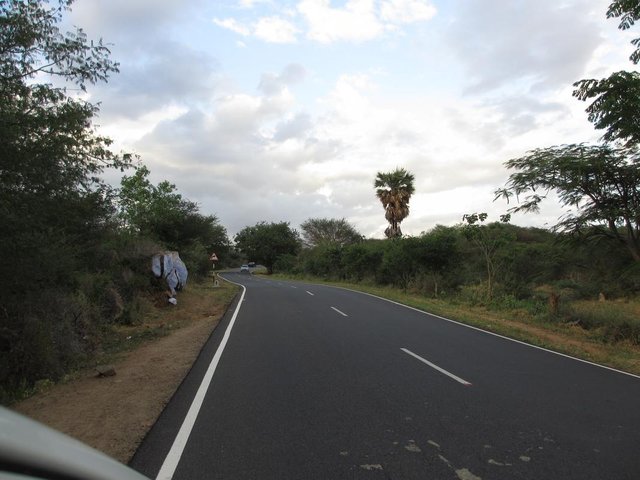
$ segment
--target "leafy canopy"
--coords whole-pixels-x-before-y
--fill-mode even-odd
[[[146,166],[140,166],[132,176],[123,176],[118,194],[119,216],[124,227],[133,232],[160,242],[169,248],[181,251],[197,242],[207,249],[221,253],[228,251],[228,241],[226,229],[219,224],[217,217],[200,215],[198,205],[176,192],[176,186],[167,181],[162,181],[155,187],[148,178],[150,171]]]
[[[61,195],[81,189],[87,191],[100,182],[97,176],[105,166],[126,167],[131,156],[118,157],[107,149],[111,142],[108,138],[97,136],[91,127],[91,122],[98,109],[90,103],[68,96],[65,87],[55,87],[45,81],[54,77],[74,83],[84,90],[86,84],[106,80],[110,73],[117,72],[117,64],[109,59],[109,50],[100,42],[89,42],[81,29],[65,34],[60,33],[57,25],[71,1],[59,1],[58,7],[48,8],[43,1],[0,0],[0,184],[12,194],[26,194]]]
[[[620,18],[619,29],[624,30],[630,29],[640,17],[640,2],[637,0],[614,0],[609,6],[607,12],[607,18]],[[629,58],[636,65],[640,60],[640,38],[635,38],[631,42],[636,48],[636,49]]]
[[[299,251],[300,245],[300,239],[297,231],[291,228],[287,222],[272,223],[260,222],[255,225],[246,227],[239,232],[234,238],[237,247],[249,260],[259,262],[265,265],[269,273],[273,273],[273,267],[277,259],[284,255],[290,254],[294,255]]]
[[[109,149],[111,142],[108,138],[97,135],[91,124],[98,107],[68,92],[65,85],[70,84],[77,90],[84,90],[88,84],[105,81],[117,70],[117,64],[109,58],[109,49],[99,41],[90,41],[80,28],[64,34],[59,26],[72,1],[0,0],[0,216],[2,220],[0,242],[4,250],[4,259],[0,264],[3,298],[2,313],[0,317],[0,399],[5,388],[20,388],[42,378],[57,378],[76,361],[92,351],[91,330],[102,312],[100,300],[93,297],[92,279],[102,277],[110,266],[101,260],[113,233],[111,218],[113,212],[112,191],[99,177],[105,167],[127,167],[132,157],[115,155]]]
[[[593,79],[587,79],[575,82],[573,96],[583,101],[594,99],[592,103],[586,108],[588,119],[597,129],[606,130],[602,138],[606,142],[620,141],[627,146],[636,145],[640,143],[640,96],[640,74],[636,72],[619,71],[612,74],[607,78],[599,80]]]
[[[83,262],[75,259],[98,242],[99,233],[107,224],[112,209],[110,189],[100,180],[99,175],[105,167],[126,167],[131,159],[129,155],[118,156],[109,151],[110,139],[96,135],[91,121],[99,109],[88,102],[67,95],[66,87],[49,84],[56,77],[60,83],[70,82],[84,89],[86,84],[106,80],[111,73],[117,72],[117,64],[109,58],[109,50],[100,42],[90,42],[80,28],[63,35],[58,26],[71,1],[54,2],[54,6],[40,0],[0,0],[0,210],[3,220],[0,241],[12,249],[0,270],[2,278],[11,279],[16,291],[27,292],[29,284],[56,280],[70,282],[71,274]]]
[[[385,231],[385,235],[389,238],[394,238],[402,236],[400,224],[409,214],[409,201],[415,189],[414,184],[415,176],[403,168],[399,168],[390,172],[378,172],[373,185],[376,189],[376,194],[385,209],[385,218],[389,222],[389,226]]]
[[[589,121],[593,123],[596,129],[601,129],[606,131],[602,138],[606,142],[618,141],[629,147],[640,144],[640,124],[637,113],[640,108],[640,75],[636,72],[619,71],[612,74],[607,78],[598,80],[594,79],[586,79],[574,83],[575,90],[572,95],[582,101],[593,100],[586,110]],[[607,18],[620,18],[619,29],[624,30],[631,28],[640,17],[640,2],[636,0],[614,0],[610,5],[607,11]],[[631,42],[636,48],[629,58],[636,65],[640,60],[640,38],[636,38]]]
[[[505,187],[496,191],[496,198],[504,197],[508,201],[515,197],[519,201],[523,195],[522,202],[508,210],[512,212],[537,212],[540,204],[550,192],[555,192],[563,206],[571,208],[556,226],[555,230],[612,238],[625,245],[635,260],[640,262],[640,154],[637,150],[607,146],[593,146],[581,144],[573,144],[533,150],[523,157],[510,160],[504,165],[515,172],[510,175]]]
[[[362,235],[348,222],[344,219],[310,218],[301,224],[302,234],[302,239],[305,245],[309,247],[314,247],[324,243],[335,244],[342,246],[358,242],[362,240]]]

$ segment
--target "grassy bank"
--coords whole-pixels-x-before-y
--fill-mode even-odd
[[[186,288],[177,295],[178,304],[174,306],[165,301],[164,293],[154,297],[146,297],[139,303],[141,321],[132,325],[106,325],[102,334],[98,351],[95,356],[77,369],[67,373],[57,383],[45,378],[39,381],[32,387],[13,392],[11,398],[3,403],[9,405],[46,391],[56,384],[64,384],[92,374],[96,365],[112,364],[121,360],[130,353],[151,342],[170,335],[180,329],[194,325],[200,321],[220,318],[224,313],[238,291],[237,287],[226,282],[219,282],[219,287],[214,287],[211,279],[200,281],[191,281]]]
[[[485,306],[467,303],[457,297],[436,299],[396,288],[357,283],[326,281],[316,278],[275,275],[283,279],[306,281],[350,289],[374,295],[394,301],[440,316],[527,343],[628,372],[640,375],[640,347],[633,337],[636,323],[640,321],[640,304],[637,300],[624,302],[612,301],[573,301],[564,303],[565,317],[553,317],[544,313],[536,313],[516,302],[511,305]]]
[[[190,283],[184,291],[177,293],[178,305],[172,305],[164,301],[162,294],[159,299],[147,299],[143,307],[143,320],[140,324],[132,325],[117,325],[112,327],[106,336],[103,343],[103,351],[97,361],[104,363],[118,355],[136,348],[144,342],[168,335],[174,331],[201,319],[214,316],[226,309],[233,299],[238,290],[235,286],[225,282],[219,282],[219,287],[214,287],[211,279],[208,279]]]

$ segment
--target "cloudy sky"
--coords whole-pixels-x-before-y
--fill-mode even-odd
[[[99,130],[115,139],[115,149],[136,152],[151,171],[151,181],[171,180],[183,196],[200,204],[202,214],[216,214],[231,236],[245,226],[261,221],[288,221],[295,229],[307,218],[346,218],[365,236],[382,238],[386,222],[372,185],[377,172],[406,167],[417,179],[409,217],[402,223],[403,233],[418,234],[438,224],[456,225],[464,213],[488,211],[493,221],[509,207],[503,201],[493,202],[493,191],[509,177],[502,163],[534,148],[566,143],[597,141],[600,136],[586,119],[585,104],[571,97],[572,83],[583,78],[601,78],[616,70],[632,69],[630,40],[636,32],[621,32],[605,15],[609,0],[109,0],[76,0],[70,21],[112,45],[112,58],[120,63],[120,72],[106,84],[90,88],[91,101],[100,103]],[[562,211],[551,201],[540,215],[518,215],[512,220],[519,225],[551,226]]]

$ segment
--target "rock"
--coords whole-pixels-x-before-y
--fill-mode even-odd
[[[113,365],[99,365],[95,368],[98,373],[97,377],[103,377],[114,376],[116,375],[116,371]]]

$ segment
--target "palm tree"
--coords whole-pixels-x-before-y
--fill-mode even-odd
[[[400,224],[409,214],[409,201],[411,196],[414,192],[414,175],[403,168],[396,168],[395,171],[384,173],[378,171],[374,184],[377,196],[380,200],[385,210],[385,217],[390,225],[385,231],[385,235],[389,238],[398,237],[402,235]]]

